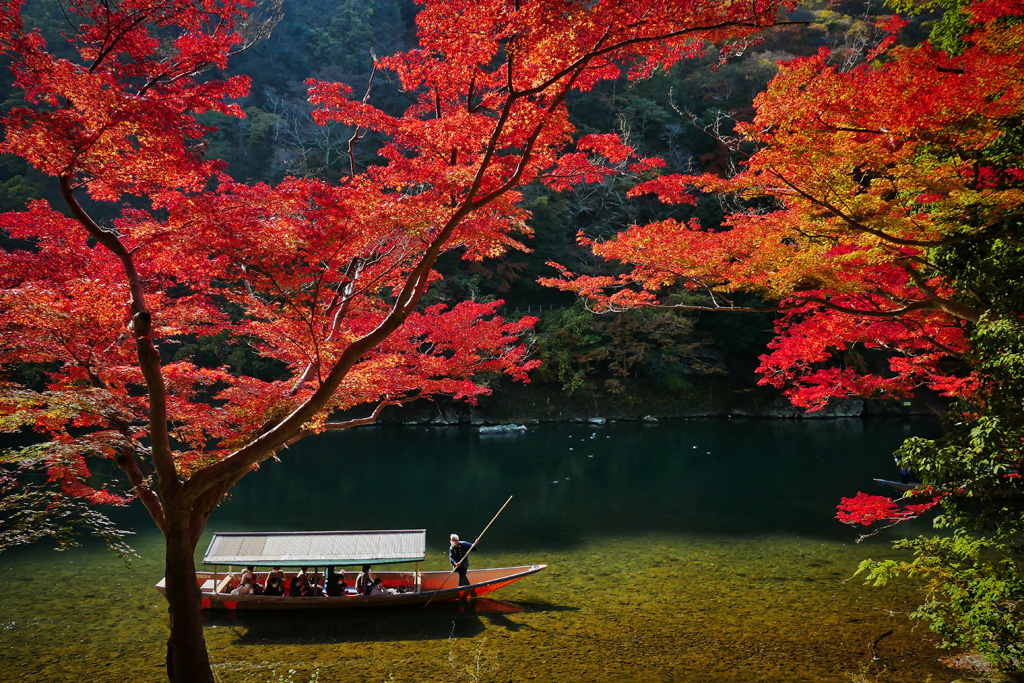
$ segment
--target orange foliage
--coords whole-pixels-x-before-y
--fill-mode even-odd
[[[58,182],[65,207],[35,201],[24,211],[0,215],[0,228],[32,247],[0,254],[0,364],[41,363],[49,369],[47,390],[37,393],[10,384],[0,408],[9,428],[32,426],[56,441],[81,439],[67,430],[87,427],[107,440],[89,454],[114,458],[159,525],[182,486],[199,523],[238,478],[297,438],[326,429],[372,421],[381,407],[418,397],[446,395],[472,400],[489,390],[476,376],[502,372],[524,381],[534,365],[518,339],[535,321],[503,322],[496,303],[420,308],[420,299],[439,275],[431,269],[440,254],[454,250],[475,261],[523,247],[528,213],[519,206],[519,187],[536,180],[561,188],[600,180],[622,168],[654,169],[661,161],[640,158],[615,134],[588,135],[574,143],[564,98],[627,70],[634,79],[702,53],[707,43],[745,38],[773,23],[783,0],[707,2],[703,0],[496,0],[422,1],[418,49],[377,60],[376,70],[391,71],[415,102],[404,114],[388,115],[341,83],[309,82],[316,118],[383,133],[382,163],[353,173],[339,184],[292,177],[275,186],[240,184],[221,174],[224,164],[201,153],[207,129],[196,117],[210,111],[241,118],[248,78],[197,78],[209,65],[222,69],[232,51],[244,44],[250,0],[69,2],[81,25],[67,35],[76,59],[56,58],[38,33],[21,30],[18,1],[0,2],[1,49],[9,58],[26,102],[6,115],[2,152],[20,156]],[[285,369],[273,382],[170,359],[180,340],[216,336],[227,344],[244,344]],[[97,223],[78,196],[119,207],[121,215],[106,224]],[[66,489],[81,495],[85,469],[62,466],[51,471],[78,483]],[[331,418],[362,405],[371,406],[364,418]]]
[[[813,409],[841,396],[901,396],[922,385],[953,396],[969,389],[972,379],[951,373],[943,361],[966,352],[965,332],[985,312],[985,303],[957,291],[935,253],[941,246],[1000,238],[1024,199],[1024,172],[1019,152],[1000,156],[986,154],[1024,114],[1024,25],[1001,19],[1020,10],[1015,3],[983,2],[973,6],[975,29],[962,56],[948,55],[929,46],[897,47],[891,35],[859,66],[843,72],[831,64],[829,50],[784,64],[767,90],[756,98],[756,118],[738,130],[759,147],[735,178],[667,176],[639,185],[633,193],[649,192],[668,202],[691,202],[691,189],[739,195],[751,209],[729,215],[720,231],[672,220],[631,228],[602,245],[580,240],[603,258],[624,263],[632,270],[611,278],[577,277],[566,271],[546,284],[587,295],[600,307],[658,305],[658,292],[669,285],[709,294],[706,309],[730,309],[734,292],[752,292],[780,309],[776,338],[761,363],[762,383],[784,388],[794,404]],[[890,355],[887,373],[834,364],[855,347],[881,350]],[[904,23],[893,18],[883,26],[897,32]]]

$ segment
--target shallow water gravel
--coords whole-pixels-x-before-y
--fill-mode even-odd
[[[304,613],[210,617],[205,635],[220,681],[270,681],[274,672],[305,682],[315,670],[321,681],[552,681],[899,681],[952,680],[956,673],[938,663],[930,634],[906,619],[913,594],[867,588],[849,578],[864,548],[786,537],[739,539],[725,537],[652,535],[598,540],[572,551],[525,559],[550,562],[551,568],[476,603],[368,613]],[[0,610],[0,681],[112,681],[161,679],[166,607],[149,582],[159,563],[144,560],[130,573],[98,549],[58,555],[45,567],[32,556],[4,563],[0,578],[9,591]],[[497,555],[494,564],[514,563],[525,558]],[[81,582],[88,575],[102,579],[90,589]]]
[[[426,525],[430,550],[422,569],[445,568],[444,537],[453,529],[468,537],[485,523],[511,491],[517,498],[481,544],[475,567],[549,563],[547,570],[470,604],[363,613],[211,614],[205,632],[217,678],[224,683],[267,681],[417,681],[893,681],[952,681],[962,674],[942,665],[929,630],[906,617],[920,599],[916,586],[870,589],[851,577],[861,558],[893,555],[885,538],[853,544],[854,533],[836,524],[827,534],[818,517],[830,520],[838,494],[892,460],[887,451],[907,434],[905,426],[880,426],[859,434],[849,425],[831,442],[826,428],[791,426],[739,430],[734,423],[713,434],[702,424],[643,431],[638,426],[549,428],[526,440],[488,443],[475,434],[440,435],[418,431],[415,457],[395,450],[394,443],[407,443],[410,433],[367,432],[358,443],[334,441],[327,444],[387,452],[406,474],[384,490],[360,485],[352,475],[330,493],[323,482],[332,472],[327,450],[311,451],[274,473],[269,466],[240,485],[238,492],[211,520],[211,529],[282,528],[398,528]],[[155,681],[163,679],[167,605],[152,587],[162,574],[160,539],[140,520],[135,545],[141,555],[130,572],[112,555],[92,546],[59,554],[41,546],[0,555],[0,681]],[[811,446],[791,470],[811,474],[818,487],[799,482],[784,492],[771,473],[782,463],[760,446],[780,440]],[[851,454],[870,451],[868,472],[846,471]],[[733,438],[754,439],[758,450],[731,442]],[[283,501],[273,516],[265,515],[272,500]],[[833,481],[822,474],[840,470],[844,481]],[[709,457],[707,451],[730,452],[728,459]],[[457,491],[444,488],[458,471]]]

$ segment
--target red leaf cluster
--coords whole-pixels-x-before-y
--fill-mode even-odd
[[[759,147],[735,178],[669,175],[637,185],[632,194],[652,193],[668,203],[691,202],[694,190],[734,194],[762,208],[730,214],[721,231],[673,220],[632,227],[604,244],[587,244],[598,255],[633,268],[614,278],[577,277],[567,271],[545,283],[590,297],[598,308],[657,304],[659,291],[681,287],[708,294],[706,309],[731,309],[735,292],[753,293],[780,311],[775,338],[761,363],[762,383],[783,388],[794,404],[816,410],[840,396],[901,397],[924,385],[947,395],[959,395],[973,386],[973,380],[947,363],[965,354],[967,330],[984,315],[984,304],[955,294],[952,277],[935,258],[937,247],[998,238],[998,226],[1010,225],[1024,197],[1024,158],[1005,153],[996,164],[981,153],[1009,132],[1024,112],[1024,27],[1004,18],[1020,14],[1014,3],[988,2],[971,5],[975,29],[962,56],[945,54],[928,45],[900,47],[890,35],[860,67],[837,69],[828,50],[783,64],[766,92],[756,98],[756,119],[738,130]],[[893,18],[883,28],[898,31],[906,22]],[[887,368],[867,361],[865,357],[887,358]]]
[[[6,115],[2,151],[24,158],[58,183],[64,208],[34,201],[26,210],[0,215],[0,229],[29,246],[0,253],[0,366],[39,363],[48,372],[42,392],[6,385],[0,412],[11,425],[34,427],[57,444],[97,440],[88,454],[115,459],[158,524],[164,524],[166,505],[190,505],[189,522],[200,523],[236,479],[298,438],[325,429],[371,422],[382,408],[419,397],[450,396],[474,401],[498,372],[524,381],[536,365],[519,339],[536,320],[502,321],[498,302],[421,307],[424,294],[440,276],[432,267],[445,251],[477,261],[523,247],[528,213],[519,206],[520,188],[536,179],[562,189],[620,172],[642,173],[662,165],[658,159],[639,159],[617,134],[577,135],[569,120],[566,97],[628,70],[636,78],[702,52],[707,43],[748,37],[772,23],[786,1],[574,0],[426,0],[417,19],[419,48],[377,60],[376,69],[391,72],[413,101],[405,113],[386,113],[342,83],[309,82],[309,95],[319,122],[335,121],[382,134],[381,161],[335,184],[293,177],[274,186],[242,184],[220,174],[224,164],[204,156],[204,112],[243,116],[236,100],[247,93],[249,79],[210,77],[244,41],[249,0],[68,2],[70,58],[58,58],[38,33],[24,31],[17,13],[20,2],[0,2],[0,48],[9,59],[26,102]],[[204,367],[176,350],[198,339],[218,344],[223,358],[242,345],[278,370],[277,378],[245,376],[232,367]],[[54,444],[51,471],[74,493],[102,497],[79,487],[88,471],[71,466]],[[78,196],[114,205],[117,217],[101,225]],[[374,407],[367,417],[349,417],[361,404]]]
[[[870,495],[859,491],[856,496],[852,498],[843,497],[837,507],[838,511],[836,517],[840,522],[847,524],[868,526],[877,522],[899,522],[915,518],[936,506],[943,496],[936,496],[924,503],[899,505],[899,501],[908,501],[906,498],[895,500],[884,496]]]

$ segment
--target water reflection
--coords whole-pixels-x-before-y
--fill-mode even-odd
[[[442,549],[451,530],[467,537],[479,532],[509,494],[515,499],[485,540],[493,548],[569,547],[588,538],[660,531],[751,535],[787,533],[827,538],[849,538],[849,532],[832,519],[839,497],[877,488],[871,477],[893,475],[892,451],[909,435],[935,431],[933,423],[851,419],[826,421],[698,420],[654,424],[622,423],[602,427],[586,425],[540,425],[514,435],[482,436],[470,428],[382,427],[325,435],[293,447],[279,463],[271,462],[239,484],[210,521],[213,529],[427,528],[431,545]]]
[[[309,611],[264,613],[210,612],[204,615],[204,622],[208,627],[229,629],[235,636],[233,643],[237,645],[335,644],[365,642],[392,642],[449,639],[454,626],[462,637],[469,636],[493,627],[512,634],[526,627],[511,616],[536,612],[573,612],[576,608],[559,606],[537,601],[509,601],[481,598],[463,603],[439,603],[427,609],[420,607],[402,607],[390,609],[385,612],[357,610],[344,613],[344,618],[339,618],[339,613]]]

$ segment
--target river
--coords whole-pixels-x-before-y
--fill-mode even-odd
[[[335,614],[210,615],[206,633],[215,673],[223,683],[334,681],[891,681],[954,680],[958,672],[941,665],[931,632],[906,617],[921,598],[915,586],[875,590],[850,577],[863,557],[891,557],[890,539],[928,528],[921,520],[856,544],[857,531],[834,521],[835,505],[860,490],[886,494],[871,478],[895,476],[891,452],[907,436],[936,434],[934,421],[877,418],[806,421],[713,419],[611,424],[544,424],[510,435],[481,435],[469,427],[451,428],[382,426],[322,435],[296,445],[243,480],[213,516],[196,556],[200,559],[212,531],[425,528],[429,545],[424,569],[446,568],[446,538],[453,531],[472,541],[510,495],[512,501],[486,534],[473,558],[476,567],[547,563],[549,569],[468,606],[437,604],[424,609]],[[160,681],[166,634],[166,606],[152,586],[162,575],[162,543],[138,505],[118,513],[118,521],[139,531],[132,541],[141,556],[126,570],[119,559],[92,544],[60,554],[42,545],[0,555],[0,681]]]

